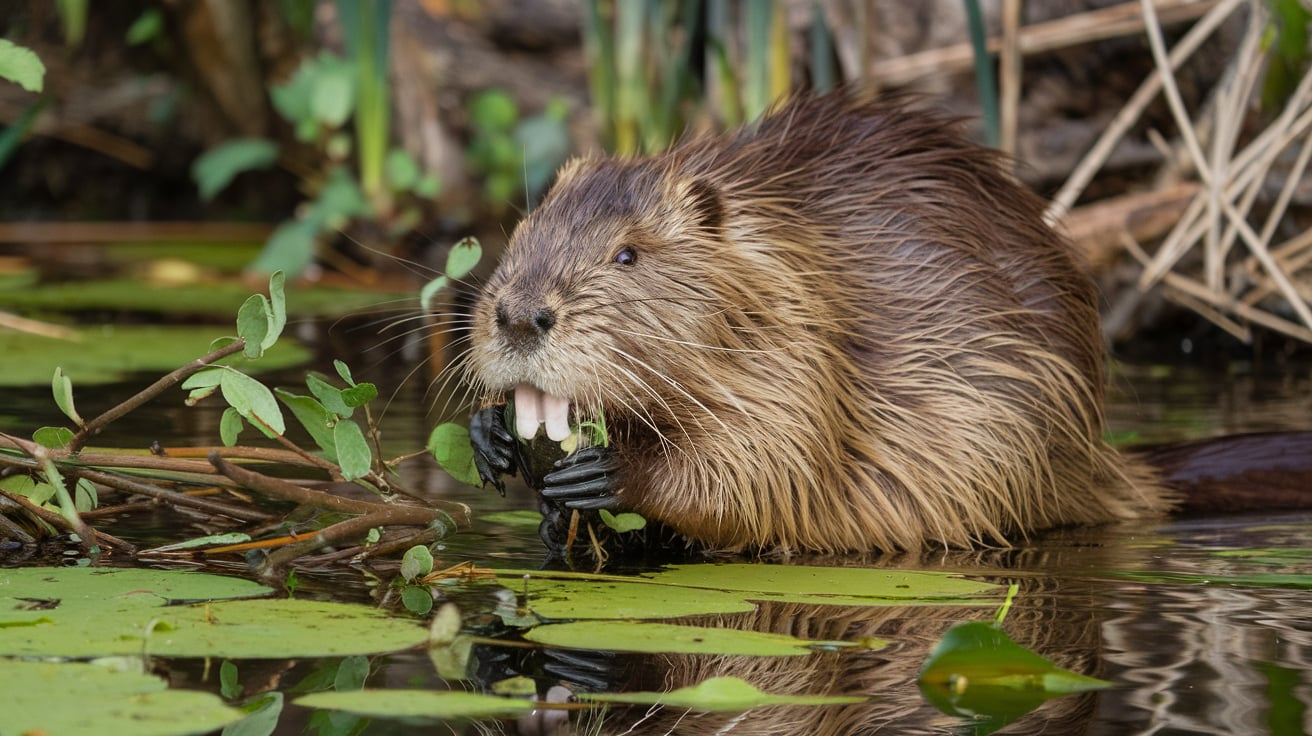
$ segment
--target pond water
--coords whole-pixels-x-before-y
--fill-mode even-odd
[[[916,559],[800,558],[771,563],[931,569],[1020,586],[1004,628],[1017,642],[1068,669],[1112,681],[1112,689],[1051,699],[1000,733],[1095,734],[1312,734],[1312,513],[1195,518],[1058,532],[1008,550],[931,554]],[[762,604],[755,612],[706,618],[700,623],[834,640],[880,637],[892,643],[884,649],[774,658],[696,655],[570,655],[480,647],[477,682],[485,684],[520,673],[537,678],[541,690],[561,674],[595,678],[597,687],[614,691],[660,690],[691,685],[715,675],[736,675],[778,692],[861,694],[870,698],[860,704],[828,707],[778,706],[729,715],[706,715],[642,706],[577,717],[576,732],[712,734],[976,733],[970,721],[942,714],[926,702],[917,685],[917,673],[934,644],[954,622],[991,619],[999,600],[976,606],[892,606],[875,609],[777,603]],[[1121,365],[1114,378],[1107,408],[1113,432],[1153,442],[1240,432],[1312,428],[1312,364],[1284,363],[1267,369],[1239,363],[1219,372],[1183,367]],[[480,522],[445,541],[438,565],[470,560],[482,566],[533,568],[542,563],[542,549],[531,527]],[[114,427],[105,440],[119,446],[148,443],[164,434],[179,445],[213,442],[218,413],[180,408],[180,395],[147,407]],[[397,368],[368,377],[387,387],[403,383],[383,419],[388,453],[420,447],[435,420],[431,407],[443,405]],[[477,514],[535,508],[529,492],[514,488],[505,496],[456,486],[426,463],[408,465],[407,480],[422,492],[471,504]],[[369,687],[467,688],[438,677],[427,655],[412,651],[372,659]],[[63,422],[44,389],[0,389],[0,430],[27,435],[34,427]],[[372,600],[368,575],[344,569],[305,576],[298,595],[366,602]],[[243,682],[267,681],[272,689],[289,688],[316,669],[313,661],[252,661],[242,662]],[[218,683],[203,661],[178,660],[166,668],[172,686],[217,691]],[[143,380],[78,392],[82,415],[90,416],[147,383]],[[162,528],[136,522],[127,529],[105,528],[138,542],[187,538],[175,519],[165,519]],[[485,722],[451,727],[453,733],[542,733],[543,723]],[[292,706],[279,723],[277,733],[300,733],[315,715]],[[434,732],[382,719],[365,733]],[[243,575],[241,564],[213,568]]]

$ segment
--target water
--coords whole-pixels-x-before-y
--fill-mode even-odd
[[[1005,627],[1014,639],[1062,666],[1113,681],[1113,690],[1053,699],[1003,732],[1008,733],[1162,734],[1302,734],[1312,730],[1312,513],[1169,520],[1054,533],[1010,549],[940,554],[890,560],[831,558],[793,560],[810,564],[887,564],[952,571],[1021,586]],[[616,710],[602,720],[599,732],[665,733],[971,733],[968,722],[942,715],[925,703],[915,683],[919,667],[937,638],[956,621],[989,619],[994,608],[912,607],[866,610],[774,604],[748,615],[722,617],[716,624],[838,639],[880,635],[894,643],[883,651],[776,659],[674,656],[609,658],[596,672],[616,691],[686,686],[718,673],[748,677],[782,692],[855,693],[873,696],[861,705],[822,709],[780,706],[737,716]],[[1122,365],[1113,381],[1107,412],[1113,432],[1151,442],[1242,432],[1312,428],[1312,365],[1283,364],[1268,371],[1241,364],[1221,372]],[[216,435],[217,409],[181,409],[180,396],[157,402],[106,432],[105,444],[145,446],[157,439],[178,444],[208,444]],[[446,564],[467,560],[498,567],[534,567],[542,557],[533,531],[478,523],[449,540],[439,558]],[[391,403],[383,423],[388,452],[421,446],[434,420],[427,408],[439,404],[412,379]],[[530,494],[514,488],[504,500],[494,492],[457,488],[425,462],[407,464],[406,482],[427,495],[466,502],[478,512],[534,508]],[[43,390],[0,390],[0,430],[26,434],[38,425],[63,423]],[[370,687],[460,687],[437,679],[426,655],[402,653],[374,659]],[[344,569],[306,577],[306,595],[361,601],[372,599],[358,571]],[[84,416],[94,414],[148,381],[80,391],[78,404]],[[186,531],[167,520],[125,527],[131,541],[175,540]],[[482,676],[490,681],[522,671],[539,676],[538,663],[516,660],[486,666]],[[189,664],[179,662],[172,675],[175,686],[216,688]],[[279,732],[299,732],[292,724],[307,715],[291,709]],[[480,729],[514,731],[513,724],[484,724]],[[405,729],[380,723],[371,733]],[[488,649],[487,662],[501,661]],[[380,383],[398,378],[382,373]]]

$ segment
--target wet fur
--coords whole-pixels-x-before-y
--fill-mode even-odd
[[[613,484],[621,504],[714,548],[836,551],[1004,544],[1034,530],[1160,514],[1172,501],[1147,471],[1117,454],[1102,439],[1103,361],[1094,289],[1067,243],[1042,222],[1040,200],[1001,173],[996,155],[964,139],[953,120],[901,103],[867,103],[838,95],[794,99],[753,127],[719,138],[692,139],[654,158],[576,160],[566,167],[542,205],[521,223],[474,311],[470,377],[491,402],[522,381],[570,398],[580,407],[603,406],[623,468]],[[544,346],[518,350],[498,332],[492,310],[496,299],[519,311],[548,307],[558,318]],[[638,255],[632,266],[614,261],[625,246]]]

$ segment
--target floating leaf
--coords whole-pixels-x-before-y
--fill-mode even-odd
[[[530,713],[534,705],[529,701],[463,692],[435,692],[428,690],[362,690],[353,692],[334,692],[316,693],[298,698],[294,702],[297,706],[346,711],[378,718],[447,720],[503,717]]]
[[[609,621],[586,621],[537,626],[524,633],[524,639],[548,646],[576,649],[588,649],[627,652],[775,656],[792,656],[808,654],[816,643],[785,635],[757,631],[682,625],[656,622]]]
[[[1058,668],[1054,663],[1018,645],[994,623],[970,622],[955,626],[946,633],[927,658],[919,679],[921,689],[928,700],[945,713],[971,717],[975,719],[988,718],[986,733],[1006,725],[1051,697],[1109,687],[1111,683]]]
[[[214,731],[242,718],[242,712],[224,705],[218,697],[210,693],[167,688],[165,681],[157,676],[116,670],[85,663],[0,660],[0,713],[4,713],[2,731],[7,734],[96,734],[106,736],[170,736]]]
[[[143,553],[164,553],[220,545],[228,545],[245,543],[251,540],[250,535],[243,533],[232,533],[208,535],[176,543],[164,545],[143,551]]]
[[[696,565],[674,565],[664,570],[642,576],[656,583],[742,592],[752,600],[838,605],[903,605],[910,599],[944,604],[978,605],[981,596],[996,595],[1006,590],[997,585],[968,580],[954,575],[922,571],[756,564],[700,564]]]
[[[433,608],[433,595],[427,587],[418,585],[408,585],[402,589],[401,597],[404,607],[413,614],[420,616],[426,616]]]
[[[474,455],[468,431],[464,426],[448,422],[437,426],[431,434],[428,443],[428,448],[443,469],[458,481],[473,486],[482,486],[482,481],[474,461]]]
[[[780,695],[763,692],[748,682],[736,677],[713,677],[693,686],[681,688],[668,692],[596,693],[579,693],[577,697],[584,701],[622,703],[645,705],[662,705],[704,711],[742,711],[754,707],[776,705],[830,705],[862,703],[866,698],[858,696]]]
[[[403,556],[400,571],[402,578],[407,581],[412,581],[432,571],[434,563],[431,551],[425,545],[415,545],[408,549]]]

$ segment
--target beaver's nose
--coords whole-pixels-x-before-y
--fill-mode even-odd
[[[556,323],[556,316],[553,310],[540,304],[515,304],[505,300],[499,300],[495,309],[496,324],[509,346],[516,350],[525,352],[533,350],[541,344]]]

